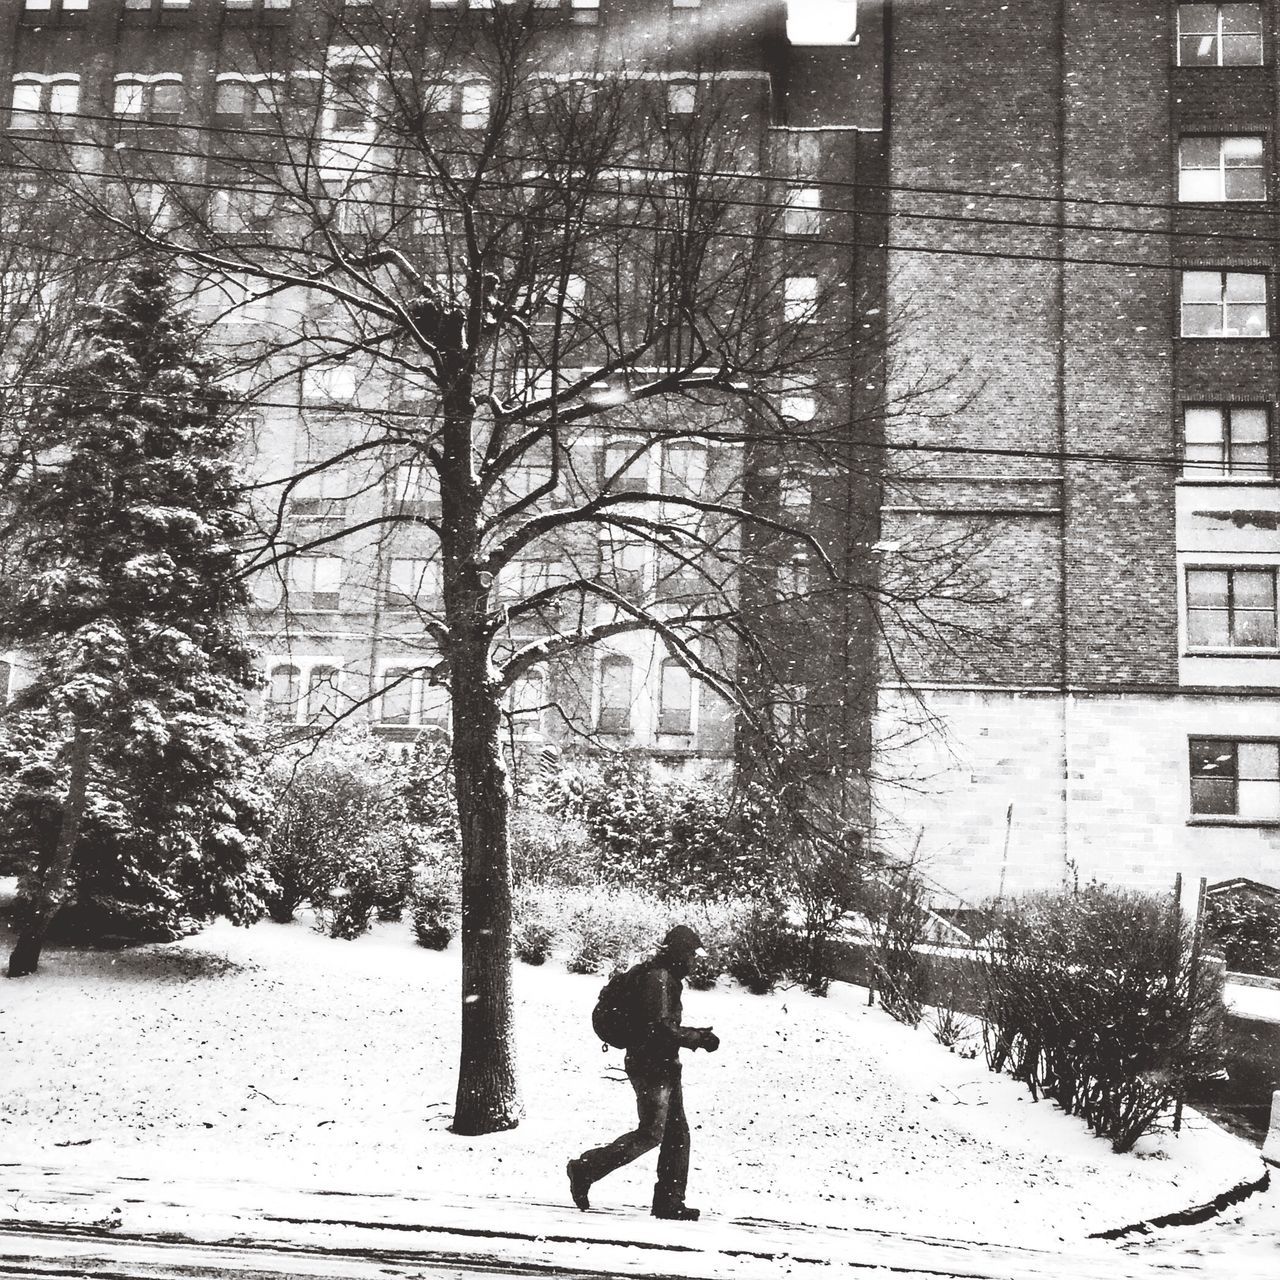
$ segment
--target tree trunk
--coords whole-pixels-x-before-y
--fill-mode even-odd
[[[78,726],[69,751],[69,776],[66,796],[63,802],[59,838],[54,857],[44,871],[33,899],[28,903],[16,943],[8,962],[7,977],[20,978],[36,972],[48,930],[64,898],[72,859],[78,840],[85,804],[89,758],[88,737]]]
[[[515,1069],[512,1005],[511,880],[507,830],[509,795],[500,741],[501,718],[498,697],[489,680],[487,643],[461,644],[455,649],[451,665],[454,725],[454,767],[462,852],[462,1016],[460,1068],[452,1131],[464,1135],[488,1134],[516,1127],[520,1111]]]

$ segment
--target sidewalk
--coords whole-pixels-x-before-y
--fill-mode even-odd
[[[444,1263],[504,1268],[521,1265],[619,1276],[762,1280],[842,1269],[1012,1280],[1133,1280],[1169,1274],[1169,1262],[1100,1240],[1053,1240],[1040,1249],[892,1230],[892,1225],[848,1227],[708,1215],[696,1224],[659,1222],[634,1210],[578,1212],[558,1199],[560,1186],[544,1188],[547,1199],[498,1197],[460,1198],[357,1193],[335,1189],[284,1187],[247,1179],[189,1178],[178,1180],[33,1165],[0,1164],[0,1257],[66,1251],[66,1243],[46,1234],[68,1232],[88,1241],[127,1242],[135,1255],[160,1259],[175,1247],[192,1243],[229,1248],[246,1258],[264,1250],[296,1252],[298,1276],[320,1266],[316,1259],[378,1260],[391,1267]],[[1275,1276],[1274,1259],[1236,1257],[1199,1260],[1181,1253],[1175,1269],[1185,1274],[1230,1277]]]

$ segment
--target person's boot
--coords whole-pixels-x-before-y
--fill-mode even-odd
[[[591,1184],[591,1180],[588,1173],[580,1159],[572,1159],[568,1162],[566,1171],[569,1179],[571,1197],[575,1205],[582,1211],[587,1211],[590,1207],[588,1194]]]
[[[659,1205],[655,1204],[652,1211],[652,1216],[662,1219],[685,1221],[697,1221],[700,1216],[700,1210],[684,1205]]]

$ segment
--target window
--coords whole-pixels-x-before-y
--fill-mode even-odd
[[[666,94],[666,104],[668,116],[684,116],[691,115],[695,112],[697,104],[697,92],[695,84],[688,82],[676,82],[668,84]]]
[[[289,503],[290,512],[294,517],[312,519],[333,519],[342,517],[346,498],[346,486],[343,474],[337,466],[309,460],[298,464],[301,469],[316,465],[319,469],[300,478],[290,492]]]
[[[1260,135],[1197,135],[1181,137],[1179,149],[1179,200],[1185,202],[1212,201],[1265,201],[1264,140]]]
[[[185,10],[190,8],[191,0],[159,0],[158,7],[163,10]],[[154,0],[125,0],[125,10],[140,10],[149,11],[157,6]]]
[[[697,9],[701,7],[701,0],[671,0],[671,7],[674,9]]]
[[[209,216],[211,226],[215,230],[231,234],[249,234],[266,231],[271,228],[278,205],[275,191],[236,182],[214,191],[210,199]],[[251,177],[246,180],[251,183],[255,180]]]
[[[181,76],[174,75],[148,76],[128,74],[116,76],[115,81],[113,110],[116,115],[129,119],[145,120],[157,123],[173,123],[179,120],[185,104],[185,93]]]
[[[571,0],[571,21],[576,24],[585,25],[594,25],[598,23],[599,17],[600,0]]]
[[[661,664],[660,675],[658,732],[669,734],[689,734],[692,730],[692,678],[688,669],[680,660],[669,658]]]
[[[372,126],[377,95],[374,69],[368,66],[349,64],[333,67],[330,78],[330,128],[340,132],[365,132]]]
[[[821,231],[821,192],[819,188],[794,188],[788,193],[784,218],[784,230],[789,235],[818,236]]]
[[[639,494],[648,490],[648,476],[649,454],[640,442],[627,440],[608,443],[604,451],[603,464],[602,487],[612,494]]]
[[[1280,820],[1280,742],[1269,740],[1257,741],[1220,738],[1190,738],[1190,811],[1194,815],[1222,815],[1265,820]]]
[[[299,704],[300,692],[300,670],[292,664],[278,664],[270,670],[268,685],[268,716],[273,719],[292,721],[296,718]]]
[[[439,599],[443,587],[440,563],[436,560],[397,557],[390,560],[385,601],[389,609],[408,610]]]
[[[784,281],[784,321],[796,323],[811,323],[817,319],[817,278],[810,276],[787,276]]]
[[[611,588],[624,597],[635,598],[644,593],[647,563],[647,549],[644,543],[630,540],[620,531],[610,531],[600,543],[602,576],[605,586]]]
[[[466,82],[460,87],[459,100],[459,123],[463,129],[483,129],[488,125],[490,112],[490,87],[485,81]]]
[[[215,114],[221,117],[234,119],[245,124],[265,123],[266,119],[273,116],[278,109],[276,85],[270,75],[246,76],[235,74],[220,74],[217,78],[215,92]]]
[[[429,462],[417,460],[400,464],[394,468],[391,474],[393,501],[401,515],[411,517],[438,518],[441,512],[441,504],[438,480],[434,469]]]
[[[340,685],[340,670],[333,665],[315,665],[309,673],[305,717],[308,724],[331,722],[337,717],[339,709]]]
[[[812,500],[812,486],[808,476],[788,472],[779,478],[778,499],[782,519],[794,521],[810,514]]]
[[[507,710],[512,731],[519,737],[532,737],[541,736],[543,732],[543,717],[546,701],[546,674],[539,668],[534,668],[517,677],[508,693]]]
[[[784,380],[779,399],[779,410],[783,418],[799,423],[811,421],[816,415],[817,404],[813,391],[814,384],[812,378],[800,376],[793,376]]]
[[[74,115],[79,109],[79,77],[75,75],[43,76],[28,74],[14,75],[11,103],[10,127],[14,129],[30,129],[62,126],[69,122],[57,118]]]
[[[1184,66],[1262,65],[1263,61],[1263,6],[1259,3],[1227,3],[1223,4],[1179,4],[1178,9],[1178,64]]]
[[[1260,272],[1206,271],[1182,271],[1181,310],[1181,335],[1186,337],[1268,337],[1267,296],[1267,276]]]
[[[810,577],[808,558],[804,556],[796,556],[776,567],[775,574],[776,593],[779,598],[793,598],[803,596],[809,591]]]
[[[379,701],[378,719],[383,725],[428,726],[447,730],[449,719],[448,692],[442,686],[429,684],[421,672],[409,667],[390,667],[383,673],[383,687]]]
[[[1266,405],[1185,405],[1184,410],[1184,476],[1191,478],[1243,477],[1266,478],[1270,473],[1270,415]]]
[[[1277,645],[1277,569],[1273,566],[1257,567],[1210,567],[1188,568],[1186,572],[1187,640],[1189,648],[1252,648],[1275,649]]]
[[[337,610],[340,606],[340,592],[342,569],[341,557],[311,556],[299,556],[292,561],[290,567],[290,606],[295,610]]]
[[[383,688],[380,696],[379,719],[382,724],[405,725],[411,724],[415,711],[415,677],[411,668],[389,668],[383,674]]]
[[[88,9],[88,0],[24,0],[24,11],[42,14],[53,12],[55,9],[63,13],[74,12],[82,12]]]
[[[706,457],[704,448],[692,442],[669,442],[662,450],[661,491],[664,496],[687,497],[698,497],[703,490],[706,473]]]
[[[600,662],[599,709],[597,720],[597,731],[605,733],[628,733],[631,729],[633,662],[623,655],[608,655]]]

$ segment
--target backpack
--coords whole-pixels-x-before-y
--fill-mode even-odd
[[[602,1050],[611,1047],[629,1049],[637,1047],[648,1028],[640,1007],[641,979],[649,965],[642,963],[614,974],[601,990],[592,1015],[592,1026],[602,1042]]]

